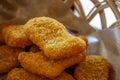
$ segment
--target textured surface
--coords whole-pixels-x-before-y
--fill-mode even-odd
[[[77,37],[71,35],[67,33],[67,31],[64,25],[57,21],[57,20],[47,17],[37,17],[39,18],[34,18],[28,21],[25,25],[25,32],[26,34],[32,42],[38,46],[43,50],[45,55],[50,58],[53,59],[60,59],[68,57],[70,57],[79,53],[85,50],[86,49],[86,45],[85,41]]]
[[[5,80],[74,80],[74,78],[69,74],[65,72],[61,73],[62,74],[57,77],[53,79],[49,79],[45,77],[36,75],[28,72],[26,71],[22,68],[16,68],[14,69],[8,73],[7,79]]]
[[[9,25],[5,27],[4,27],[2,31],[3,36],[5,40],[6,44],[12,47],[20,47],[25,48],[27,46],[31,45],[32,43],[33,42],[29,41],[24,32],[23,26],[24,27],[23,25]]]
[[[35,53],[31,52],[26,53],[28,52],[24,52],[20,53],[18,58],[22,66],[23,68],[24,66],[24,69],[32,73],[36,73],[35,74],[47,76],[47,77],[52,78],[56,77],[61,74],[64,70],[66,68],[72,65],[77,64],[83,60],[84,60],[86,55],[85,52],[81,53],[78,54],[78,55],[70,57],[71,58],[67,58],[60,60],[53,60],[49,59],[41,52],[39,52]]]
[[[13,48],[3,45],[5,46],[0,46],[0,73],[4,73],[8,72],[12,69],[19,65],[18,58],[18,54],[23,51],[23,49],[17,48]]]
[[[109,70],[111,66],[110,65],[102,56],[97,56],[93,55],[95,56],[88,56],[86,57],[86,61],[82,62],[77,66],[75,70],[74,75],[76,79],[77,80],[108,80],[109,76]]]
[[[86,42],[86,46],[87,46],[89,45],[88,40],[86,36],[77,36],[79,37],[85,41]],[[88,47],[86,47],[86,48],[87,48]]]
[[[22,68],[16,68],[14,69],[9,72],[6,80],[50,80],[46,78],[43,78],[45,77],[35,75],[26,71]]]
[[[54,79],[51,80],[75,80],[71,75],[66,72],[61,73],[58,77],[57,77]]]

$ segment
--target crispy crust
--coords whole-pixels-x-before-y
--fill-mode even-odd
[[[12,70],[8,73],[7,78],[6,80],[50,80],[44,77],[33,74],[26,71],[22,68],[16,68]]]
[[[52,80],[75,80],[71,75],[66,72],[62,72],[59,76]]]
[[[97,56],[93,55],[95,56],[91,55],[93,56],[88,56],[86,57],[86,61],[82,62],[77,66],[75,70],[74,75],[76,79],[77,80],[108,80],[109,76],[109,70],[111,66],[110,65],[107,61],[108,60],[106,60],[101,56]]]
[[[6,44],[12,47],[19,47],[26,48],[24,47],[28,46],[32,44],[33,43],[29,40],[28,39],[24,32],[23,25],[7,25],[9,26],[4,27],[2,31],[3,36],[5,40]]]
[[[19,65],[18,58],[18,54],[24,50],[19,48],[14,48],[10,47],[3,45],[5,46],[0,46],[0,73],[5,73],[9,71]]]
[[[86,46],[88,46],[88,40],[86,36],[77,36],[79,37],[85,41],[86,42]]]
[[[59,22],[54,19],[46,17],[37,17],[39,18],[34,18],[28,21],[25,25],[25,32],[27,36],[28,36],[30,40],[44,51],[44,53],[48,58],[53,59],[60,59],[67,58],[82,52],[86,49],[86,45],[85,41],[80,38],[74,36],[67,33],[65,26]]]
[[[28,72],[22,68],[16,68],[12,70],[8,73],[7,78],[6,80],[75,80],[71,75],[65,72],[62,73],[57,77],[53,79],[49,79],[45,77],[36,75],[29,72]]]
[[[24,68],[26,70],[32,73],[39,75],[43,75],[49,78],[53,78],[56,77],[61,74],[64,70],[66,68],[72,65],[77,64],[85,59],[86,54],[85,53],[85,52],[80,53],[72,57],[59,60],[52,60],[47,58],[43,53],[44,52],[39,52],[35,53],[31,52],[26,53],[28,52],[23,52],[21,53],[20,53],[18,58],[21,64]]]

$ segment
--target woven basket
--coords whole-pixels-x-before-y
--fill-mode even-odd
[[[118,9],[118,6],[114,3],[117,1],[113,0],[104,0],[100,2],[99,0],[90,0],[94,5],[94,6],[88,14],[89,15],[85,15],[85,13],[83,7],[81,3],[81,0],[73,0],[73,4],[74,4],[75,8],[79,14],[81,18],[87,22],[88,23],[97,15],[95,14],[100,14],[100,18],[102,27],[102,29],[107,28],[106,18],[104,9],[108,8],[109,7],[112,11],[113,12],[116,19],[118,22],[120,19],[120,13]],[[67,5],[71,5],[70,1],[71,3],[72,1],[70,0],[65,0],[68,1],[69,4]]]

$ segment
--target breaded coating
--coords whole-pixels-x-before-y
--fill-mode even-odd
[[[90,56],[87,56],[86,59],[86,61],[80,63],[76,68],[74,74],[74,78],[75,76],[76,80],[108,80],[109,76],[109,72],[111,65],[107,62],[108,61],[101,56],[93,55]]]
[[[76,80],[72,77],[73,76],[67,73],[68,72],[64,72],[62,73],[57,77],[54,79],[51,80]]]
[[[86,36],[77,36],[79,37],[85,41],[87,46],[88,46],[88,40]]]
[[[41,51],[38,46],[33,45],[32,47],[31,45],[29,52],[35,52],[33,53],[37,52],[40,52]]]
[[[6,80],[50,80],[44,77],[33,74],[26,71],[22,68],[16,68],[12,70],[8,73],[7,78]]]
[[[35,44],[43,50],[45,55],[49,58],[52,59],[61,59],[70,57],[82,52],[86,49],[86,45],[85,41],[79,38],[68,33],[64,25],[57,21],[57,20],[47,17],[37,17],[39,18],[34,18],[30,20],[26,23],[24,29],[25,27],[25,32],[29,39]]]
[[[0,74],[3,73],[5,73],[9,71],[19,65],[18,58],[18,54],[23,51],[25,51],[23,49],[19,48],[14,48],[4,45],[2,46],[0,46]]]
[[[2,31],[3,36],[5,40],[6,44],[12,47],[18,47],[25,48],[25,47],[30,45],[33,43],[29,40],[28,39],[24,32],[24,28],[23,27],[25,26],[21,25],[10,25],[5,27],[4,27]]]
[[[78,64],[80,62],[84,60],[86,55],[85,51],[69,58],[67,58],[59,60],[52,60],[46,57],[43,52],[39,52],[35,53],[31,52],[23,52],[19,54],[18,59],[19,60],[22,67],[24,67],[24,69],[30,72],[38,75],[42,75],[48,77],[48,78],[52,78],[56,77],[61,74],[64,70],[66,68],[72,65]]]
[[[62,73],[57,77],[53,79],[49,79],[45,77],[36,75],[29,72],[28,72],[22,68],[16,68],[12,70],[8,73],[7,78],[6,80],[74,80],[74,78],[69,74],[65,72]]]

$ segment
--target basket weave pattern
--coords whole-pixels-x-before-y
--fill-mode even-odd
[[[106,18],[105,14],[104,9],[109,7],[112,11],[113,12],[116,19],[118,22],[120,19],[120,13],[118,9],[118,6],[114,3],[117,1],[113,0],[104,0],[100,2],[99,0],[90,0],[94,5],[94,6],[88,14],[89,15],[85,15],[83,7],[81,3],[81,0],[74,0],[74,5],[79,14],[80,16],[81,14],[81,18],[87,22],[89,23],[95,16],[97,13],[100,14],[100,18],[102,27],[102,29],[107,28]]]

